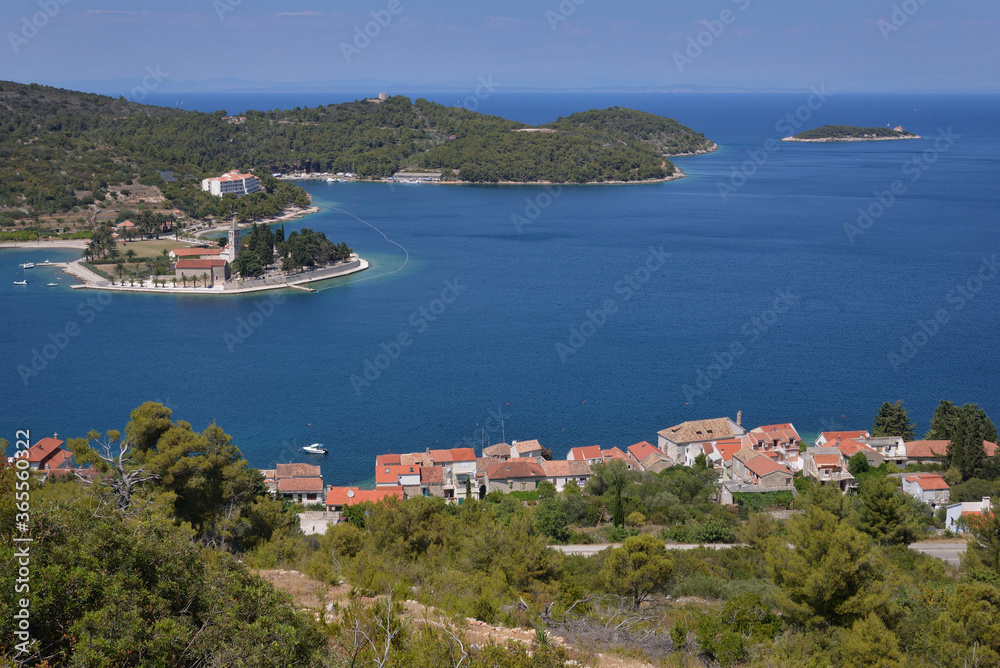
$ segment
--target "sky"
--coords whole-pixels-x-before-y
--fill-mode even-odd
[[[1000,91],[1000,3],[995,0],[698,0],[507,0],[498,3],[478,0],[284,0],[172,0],[155,3],[138,0],[4,0],[0,9],[0,79],[60,85],[73,83],[91,89],[138,85],[167,90],[199,90],[198,82],[236,78],[238,88],[304,89],[329,81],[350,90],[352,82],[391,82],[399,85],[469,89],[486,84],[515,89],[667,89],[681,87],[797,90],[823,86],[836,91]]]

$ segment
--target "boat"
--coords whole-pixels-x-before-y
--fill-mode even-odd
[[[328,452],[322,443],[315,443],[310,445],[302,447],[302,451],[313,454],[320,454],[324,455]]]
[[[47,287],[56,287],[60,284],[53,282],[51,282],[47,284]]]
[[[36,267],[35,263],[31,262],[25,262],[27,263],[22,263],[18,266],[23,269],[28,269]]]
[[[22,280],[20,281],[14,281],[13,284],[16,285],[25,286],[28,284],[27,280]]]

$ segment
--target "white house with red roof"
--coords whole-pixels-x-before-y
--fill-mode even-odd
[[[586,484],[592,473],[589,464],[585,461],[555,460],[542,460],[541,465],[547,480],[553,484],[558,492],[563,491],[565,484],[572,480],[581,488]]]
[[[180,279],[193,279],[196,283],[206,277],[212,287],[220,286],[229,280],[231,274],[229,264],[226,259],[218,258],[201,259],[181,258],[175,264],[175,276]]]
[[[542,456],[542,447],[540,443],[536,438],[531,440],[521,441],[513,440],[510,446],[509,458],[513,460],[521,458],[539,460]]]
[[[957,523],[961,517],[967,520],[972,517],[979,516],[987,512],[994,512],[990,497],[983,497],[982,501],[966,502],[960,502],[946,506],[946,512],[945,529],[958,533],[964,532],[968,529]]]
[[[400,486],[399,487],[415,486],[419,487],[420,483],[420,471],[421,467],[419,465],[385,464],[376,466],[376,488]]]
[[[443,472],[443,493],[446,498],[466,498],[467,481],[472,487],[473,495],[475,491],[477,460],[475,452],[472,448],[455,448],[447,449],[428,450],[427,453],[432,466],[441,468]]]
[[[604,453],[599,445],[575,447],[568,452],[566,459],[569,461],[582,461],[586,462],[590,465],[604,463]]]
[[[950,488],[941,474],[937,473],[902,474],[902,491],[907,494],[929,505],[934,509],[949,502]]]
[[[253,193],[262,190],[260,180],[252,174],[241,173],[237,170],[233,170],[218,177],[207,178],[202,181],[201,185],[202,189],[216,196],[221,197],[226,194],[232,194],[239,196]]]
[[[938,463],[940,459],[946,456],[950,441],[946,440],[918,440],[916,441],[905,442],[904,446],[908,463]]]
[[[659,431],[657,445],[672,461],[690,466],[696,456],[704,452],[703,444],[727,439],[742,438],[746,431],[739,422],[728,418],[709,419],[685,422]]]
[[[31,469],[43,471],[49,469],[57,469],[66,468],[71,465],[72,453],[62,448],[64,441],[59,439],[55,433],[52,437],[42,438],[28,449],[26,458]]]
[[[323,495],[325,487],[320,466],[301,463],[288,463],[286,464],[277,464],[273,472],[273,477],[269,482],[268,475],[271,471],[265,472],[265,482],[278,496],[300,503],[315,503],[324,501]]]
[[[829,441],[835,441],[839,439],[864,439],[870,436],[869,432],[865,430],[857,431],[837,431],[821,432],[814,443],[815,447],[822,447],[828,444]]]
[[[342,514],[344,507],[365,502],[379,503],[387,498],[403,499],[403,487],[382,487],[374,490],[365,490],[355,487],[330,487],[326,494],[325,503],[328,512],[333,513],[332,521],[339,524],[342,520]]]
[[[648,471],[658,473],[669,467],[673,464],[668,457],[654,446],[646,441],[643,441],[632,445],[627,448],[628,453],[634,461],[639,470]]]

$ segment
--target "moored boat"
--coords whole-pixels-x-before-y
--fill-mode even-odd
[[[307,452],[313,454],[327,454],[327,450],[322,443],[315,443],[310,445],[302,447],[302,451]]]

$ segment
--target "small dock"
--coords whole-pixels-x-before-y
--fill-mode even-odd
[[[300,290],[311,293],[316,292],[316,290],[302,285],[286,284],[285,287]]]

